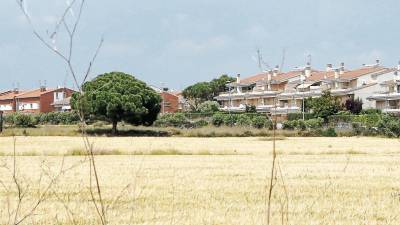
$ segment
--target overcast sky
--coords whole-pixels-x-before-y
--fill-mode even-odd
[[[240,0],[147,0],[87,0],[75,47],[75,65],[83,71],[102,34],[105,42],[93,69],[93,76],[110,71],[121,71],[129,73],[146,82],[158,86],[162,83],[174,89],[182,89],[186,86],[195,82],[209,80],[221,74],[248,76],[258,72],[258,66],[254,59],[256,55],[256,49],[261,49],[265,61],[272,66],[281,63],[283,49],[286,49],[285,71],[305,64],[307,55],[311,54],[313,67],[323,69],[327,63],[338,64],[343,61],[350,68],[355,68],[364,63],[373,63],[377,57],[387,66],[394,66],[400,58],[399,49],[400,32],[398,23],[400,12],[400,0],[254,0],[250,1]],[[0,90],[9,89],[17,82],[22,89],[32,88],[39,86],[39,80],[47,81],[48,86],[53,86],[66,84],[71,87],[72,82],[64,64],[52,53],[43,47],[33,35],[29,26],[23,17],[14,0],[0,0]],[[65,0],[25,0],[36,27],[43,32],[53,29],[62,9],[66,5]]]

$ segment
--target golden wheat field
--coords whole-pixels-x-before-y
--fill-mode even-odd
[[[97,151],[96,162],[108,224],[203,224],[222,225],[245,224],[265,224],[267,204],[266,200],[270,174],[272,141],[268,138],[184,138],[172,137],[164,138],[146,137],[130,138],[126,137],[110,138],[91,138]],[[370,138],[282,138],[277,141],[278,159],[278,168],[272,196],[272,224],[400,224],[400,141],[396,139]],[[13,224],[23,219],[21,224],[101,224],[90,194],[90,169],[88,159],[79,153],[84,149],[82,139],[78,137],[16,137],[15,174],[23,194],[19,205],[18,190],[13,179],[14,163],[12,137],[0,137],[0,224]]]

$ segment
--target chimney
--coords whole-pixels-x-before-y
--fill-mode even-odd
[[[305,71],[305,76],[308,77],[312,76],[311,75],[311,67],[310,63],[307,63],[307,66],[305,68],[304,73]]]
[[[236,82],[238,85],[241,81],[240,78],[240,74],[237,74]]]
[[[332,69],[333,65],[329,63],[328,65],[327,63],[326,70],[327,72],[332,71]]]
[[[19,94],[19,89],[17,87],[13,89],[14,94]]]
[[[400,62],[399,60],[397,67],[397,71],[400,71]]]
[[[378,59],[376,59],[376,66],[380,66],[380,60]]]
[[[267,81],[270,82],[272,80],[273,72],[271,71],[269,71],[267,75]]]
[[[306,73],[305,70],[303,70],[300,76],[300,79],[302,82],[305,81],[306,77]]]
[[[274,67],[276,68],[273,69],[273,76],[276,77],[278,75],[279,71],[279,66],[278,65]]]
[[[335,69],[334,77],[335,79],[339,79],[340,77],[340,70],[342,69]]]
[[[340,75],[343,75],[345,71],[345,67],[343,61],[340,65],[340,72],[339,70]]]

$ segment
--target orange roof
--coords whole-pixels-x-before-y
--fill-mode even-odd
[[[298,76],[303,72],[301,71],[290,71],[288,72],[282,73],[282,72],[277,74],[276,76],[272,76],[272,80],[278,81],[281,82],[294,77]],[[261,73],[259,74],[245,78],[240,81],[240,83],[245,84],[250,84],[255,83],[264,79],[266,80],[267,78],[267,73]]]
[[[45,91],[41,91],[41,89],[36,89],[31,91],[26,92],[16,95],[16,98],[20,98],[18,99],[25,98],[31,98],[40,97],[42,94],[54,91],[55,90],[57,89],[48,89]]]
[[[0,100],[11,100],[15,98],[13,97],[19,96],[17,95],[21,94],[25,92],[21,92],[21,91],[17,93],[13,91],[7,91],[0,94]]]
[[[334,76],[334,71],[315,71],[317,72],[312,72],[310,76],[305,79],[308,81],[319,81],[326,78],[333,78]]]
[[[352,79],[368,74],[379,72],[385,73],[393,71],[393,69],[383,68],[385,67],[376,66],[378,67],[365,67],[358,69],[350,71],[346,71],[343,75],[340,75],[341,78],[348,79]]]

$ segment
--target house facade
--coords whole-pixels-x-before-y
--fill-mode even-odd
[[[61,100],[69,98],[75,92],[71,89],[65,88],[55,88],[49,89],[45,87],[41,87],[41,88],[33,90],[27,91],[21,91],[15,90],[11,91],[7,91],[0,94],[0,110],[7,114],[8,113],[16,112],[29,113],[44,113],[56,111],[60,111],[54,103]]]
[[[313,70],[310,64],[292,71],[286,72],[280,72],[278,67],[272,70],[243,79],[242,80],[238,74],[236,82],[227,85],[229,91],[221,94],[215,98],[221,105],[221,109],[225,111],[244,111],[247,105],[252,105],[256,106],[257,111],[278,115],[286,115],[293,112],[301,112],[302,110],[304,99],[320,97],[324,91],[329,90],[333,96],[337,96],[344,104],[348,98],[360,98],[363,102],[363,109],[376,108],[381,108],[387,111],[396,111],[398,107],[397,95],[399,95],[398,74],[400,67],[396,68],[387,68],[380,65],[380,61],[378,59],[374,64],[366,65],[353,70],[346,69],[344,63],[340,63],[339,67],[334,68],[332,64],[328,64],[325,71]],[[384,104],[381,99],[384,94],[387,100]]]

